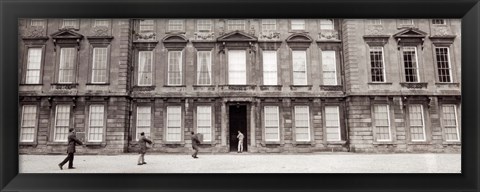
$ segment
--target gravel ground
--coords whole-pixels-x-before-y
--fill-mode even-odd
[[[137,166],[138,154],[112,155],[76,155],[74,162],[75,169],[66,169],[68,164],[64,165],[64,170],[60,170],[57,164],[64,159],[67,155],[20,155],[19,173],[461,173],[461,154],[366,154],[342,153],[284,154],[251,154],[245,153],[213,154],[199,154],[199,159],[194,159],[188,154],[151,154],[147,153],[144,160],[149,164]]]

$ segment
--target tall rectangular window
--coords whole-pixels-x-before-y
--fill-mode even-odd
[[[74,81],[74,75],[76,59],[76,48],[61,48],[60,53],[59,77],[58,82],[61,83],[73,83]]]
[[[139,25],[139,31],[140,33],[144,33],[153,32],[154,30],[154,20],[140,20]]]
[[[198,51],[197,54],[197,84],[200,85],[211,85],[212,83],[211,79],[212,75],[211,76],[212,71],[211,60],[211,51]]]
[[[296,85],[307,85],[307,66],[306,55],[306,51],[292,51],[293,74],[293,84]]]
[[[197,106],[197,133],[201,133],[203,136],[203,141],[212,141],[212,136],[211,138],[212,130],[212,107],[210,106]]]
[[[94,26],[96,26],[109,27],[110,23],[111,22],[107,19],[95,19],[94,22]]]
[[[325,30],[333,30],[334,28],[334,24],[333,19],[321,19],[320,22],[320,29]]]
[[[275,51],[263,51],[263,81],[264,85],[276,85],[278,84],[277,79],[277,52]]]
[[[381,19],[368,19],[367,22],[367,24],[372,25],[381,25],[382,23]]]
[[[279,111],[278,106],[266,106],[264,107],[265,127],[265,141],[280,141],[280,137],[279,118]]]
[[[28,84],[36,84],[40,83],[40,74],[42,55],[42,48],[29,48],[28,51],[27,61],[26,78],[25,83]]]
[[[202,32],[210,32],[212,29],[212,21],[207,19],[199,19],[201,20],[197,20],[197,31]]]
[[[458,123],[458,117],[457,112],[456,105],[450,104],[442,106],[442,110],[443,114],[442,114],[444,130],[445,134],[446,141],[458,141],[460,140],[459,136]]]
[[[404,47],[402,48],[403,54],[403,58],[405,74],[405,78],[406,82],[419,82],[418,73],[418,62],[417,58],[416,47]]]
[[[45,19],[31,19],[30,26],[32,26],[45,27]]]
[[[424,141],[426,140],[425,131],[424,116],[423,111],[423,107],[424,106],[416,104],[418,105],[409,105],[409,120],[410,126],[411,140],[414,141]]]
[[[55,121],[54,130],[54,141],[63,142],[63,141],[67,141],[68,137],[69,130],[70,124],[70,105],[56,105]]]
[[[37,106],[35,105],[24,105],[22,111],[21,127],[20,140],[22,142],[32,142],[34,141],[36,124],[37,122]]]
[[[168,85],[182,85],[182,51],[169,51],[168,54]]]
[[[103,136],[105,127],[104,126],[104,117],[105,119],[104,112],[104,105],[90,105],[89,116],[89,124],[88,137],[88,141],[93,142],[99,142],[103,141]]]
[[[153,56],[153,52],[151,51],[139,51],[139,58],[138,64],[139,62],[138,73],[138,85],[141,86],[147,86],[152,85],[152,70]]]
[[[108,54],[107,53],[108,48],[94,48],[93,51],[92,71],[92,83],[106,83],[107,81],[107,58]]]
[[[335,56],[336,58],[335,51],[322,51],[322,60],[323,80],[323,84],[326,85],[337,85],[336,67],[336,63]]]
[[[151,133],[151,107],[149,106],[137,106],[137,113],[136,132],[136,140],[138,141],[140,137],[140,133],[144,132],[146,137],[150,137]]]
[[[445,19],[432,19],[432,24],[435,25],[445,25],[446,23]]]
[[[375,122],[376,140],[379,141],[391,141],[390,119],[389,116],[389,107],[390,106],[382,104],[384,105],[377,104],[379,105],[374,105],[374,114]]]
[[[169,31],[183,31],[184,29],[184,21],[180,19],[172,19],[174,20],[169,20],[168,23],[168,27]]]
[[[262,32],[271,32],[276,30],[276,20],[274,19],[263,19],[261,20],[262,26]]]
[[[341,139],[340,126],[339,107],[337,106],[325,106],[325,121],[326,131],[327,141],[340,141]]]
[[[450,62],[449,49],[448,47],[436,47],[435,49],[436,59],[438,71],[438,77],[440,82],[452,82],[452,76],[451,78],[452,71]]]
[[[181,106],[168,106],[167,109],[167,133],[166,140],[169,141],[181,141],[181,117],[182,115],[181,110]]]
[[[227,22],[228,30],[245,30],[245,20],[228,20]]]
[[[293,20],[291,20],[291,30],[305,30],[305,20],[295,19]]]
[[[294,111],[295,117],[295,135],[296,141],[310,141],[310,130],[309,111],[309,107],[307,106],[295,106],[295,113]]]
[[[79,20],[77,19],[63,19],[63,23],[62,28],[69,28],[78,29],[79,27]]]
[[[400,25],[405,26],[410,26],[414,24],[413,21],[413,19],[400,19],[399,22]]]
[[[385,82],[385,71],[384,64],[383,51],[383,47],[370,47],[370,56],[371,70],[372,82]]]
[[[228,69],[229,73],[228,74],[229,84],[234,85],[246,85],[246,52],[243,50],[232,50],[228,51]]]

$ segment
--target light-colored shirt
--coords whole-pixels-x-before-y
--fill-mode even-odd
[[[241,133],[239,133],[237,137],[239,140],[243,140],[244,139],[244,135]]]

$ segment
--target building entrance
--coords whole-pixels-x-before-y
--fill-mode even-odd
[[[237,134],[238,136],[238,130],[240,130],[244,136],[243,145],[243,151],[247,151],[247,143],[248,139],[247,128],[247,106],[245,105],[230,105],[229,108],[229,139],[230,151],[237,151],[238,143]]]

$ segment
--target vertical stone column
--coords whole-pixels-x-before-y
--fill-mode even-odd
[[[226,146],[226,131],[227,127],[226,122],[226,105],[225,101],[222,101],[221,108],[221,140],[221,146]]]
[[[251,105],[250,118],[250,135],[251,145],[249,146],[255,147],[256,145],[255,136],[256,126],[255,122],[256,118],[256,101],[253,101]]]

